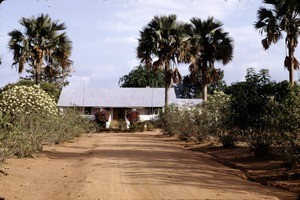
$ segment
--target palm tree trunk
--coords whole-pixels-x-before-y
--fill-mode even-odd
[[[207,101],[207,89],[208,85],[207,84],[203,84],[202,87],[203,101]]]
[[[39,86],[40,84],[40,78],[41,72],[41,68],[40,64],[37,64],[35,67],[35,84]]]
[[[168,74],[169,66],[166,62],[165,65],[165,109],[168,105],[169,101],[168,96],[169,85]]]
[[[201,66],[202,65],[200,69],[201,69],[202,75],[202,82],[201,84],[202,88],[202,95],[203,101],[207,101],[207,86],[208,86],[206,78],[207,70],[207,62],[204,58],[204,61],[201,62]]]
[[[293,45],[289,43],[288,46],[289,55],[290,59],[290,65],[288,70],[289,72],[289,81],[291,85],[294,85],[294,51],[293,51],[291,46]]]
[[[35,70],[35,84],[38,85],[39,85],[39,72],[38,74],[37,70]]]

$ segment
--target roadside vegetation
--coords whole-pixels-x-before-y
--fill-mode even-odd
[[[142,64],[118,80],[120,87],[165,87],[165,112],[161,113],[159,123],[165,135],[172,136],[176,135],[181,140],[199,143],[209,140],[217,142],[226,148],[234,148],[242,144],[247,147],[255,156],[260,157],[272,154],[284,159],[286,166],[292,167],[300,163],[300,86],[294,83],[294,70],[299,69],[299,63],[295,56],[299,34],[299,4],[294,1],[263,1],[267,8],[263,7],[259,8],[255,28],[265,37],[262,41],[263,48],[267,50],[272,44],[279,42],[281,38],[285,36],[286,55],[283,65],[289,72],[289,81],[277,82],[272,81],[267,69],[263,69],[258,72],[249,67],[244,81],[235,83],[227,87],[223,81],[224,71],[215,67],[215,61],[220,62],[224,65],[229,63],[233,58],[233,40],[228,32],[223,29],[223,23],[213,17],[202,19],[194,17],[188,22],[177,21],[177,15],[156,16],[140,31],[136,53]],[[84,118],[74,109],[66,109],[62,112],[57,109],[56,105],[61,89],[68,84],[67,79],[73,70],[73,63],[70,59],[72,44],[65,32],[66,28],[65,24],[54,21],[45,13],[37,17],[23,18],[19,21],[24,30],[14,30],[9,33],[9,48],[13,54],[12,66],[16,67],[19,73],[26,71],[29,76],[20,79],[26,79],[14,84],[9,84],[0,90],[0,163],[4,161],[11,156],[28,157],[41,150],[44,144],[55,144],[72,139],[96,127],[93,121]],[[201,96],[204,101],[201,105],[180,107],[168,104],[168,89],[177,84],[176,92],[180,98],[193,98]],[[129,112],[125,114],[131,124],[129,131],[152,130],[155,124],[151,122],[139,122],[139,112]],[[100,128],[104,129],[109,118],[109,113],[103,109],[95,114],[96,122]],[[178,68],[179,63],[189,64],[190,75],[182,78]],[[119,127],[120,131],[128,130],[124,120]]]
[[[72,66],[73,62],[70,59],[72,44],[65,32],[66,28],[65,24],[55,20],[53,22],[49,15],[42,14],[36,17],[34,16],[20,19],[21,30],[16,29],[8,33],[10,39],[8,45],[13,54],[13,59],[12,66],[16,67],[19,73],[26,71],[29,76],[21,77],[19,82],[7,85],[0,90],[0,163],[4,161],[11,156],[26,157],[31,157],[34,153],[42,150],[44,144],[55,144],[73,139],[81,134],[90,130],[94,127],[94,123],[84,118],[74,109],[66,109],[59,111],[56,104],[58,100],[62,87],[68,84],[67,78],[73,70]]]
[[[278,83],[271,81],[268,70],[261,70],[258,74],[251,68],[249,68],[244,82],[238,82],[230,86],[224,92],[217,92],[213,95],[209,96],[208,101],[194,107],[178,107],[172,106],[168,107],[167,112],[162,113],[160,120],[163,130],[166,135],[177,135],[179,139],[193,141],[200,143],[209,138],[218,140],[224,147],[235,147],[238,143],[242,143],[248,146],[250,151],[257,156],[264,156],[270,153],[275,153],[285,159],[286,164],[293,166],[300,162],[300,136],[299,132],[300,124],[300,87],[297,85],[292,86],[286,81]]]
[[[48,144],[55,144],[70,140],[78,136],[82,133],[92,130],[94,126],[92,122],[84,118],[74,109],[66,109],[61,112],[59,112],[56,106],[55,100],[44,91],[37,86],[20,86],[16,85],[8,88],[0,94],[0,163],[4,161],[11,156],[26,157],[30,157],[35,153],[42,150],[43,145]]]

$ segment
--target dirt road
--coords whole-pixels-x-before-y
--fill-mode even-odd
[[[228,168],[216,162],[206,154],[188,151],[164,141],[153,133],[147,133],[97,134],[87,135],[72,142],[50,147],[45,147],[43,153],[34,158],[26,159],[9,159],[4,169],[8,176],[0,175],[0,197],[10,200],[11,199],[33,200],[37,199],[46,200],[84,199],[88,200],[101,199],[278,199],[293,199],[292,194],[284,191],[265,187],[241,178],[239,171]]]

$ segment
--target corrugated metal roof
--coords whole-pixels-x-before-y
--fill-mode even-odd
[[[77,106],[82,107],[127,107],[131,108],[138,107],[164,107],[164,88],[110,88],[112,89],[104,88],[86,88],[76,89],[68,87],[64,87],[62,91],[58,102],[58,106],[61,107]],[[169,88],[169,103],[177,103],[175,92],[173,88]]]

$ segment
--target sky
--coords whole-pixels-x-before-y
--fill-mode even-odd
[[[283,39],[265,51],[260,43],[263,37],[259,32],[255,30],[253,25],[255,21],[258,8],[263,5],[260,0],[142,0],[45,0],[5,0],[0,6],[0,56],[2,60],[0,67],[0,88],[7,84],[18,81],[19,77],[16,68],[12,68],[12,53],[8,48],[8,33],[14,29],[23,30],[18,21],[23,17],[37,16],[43,13],[48,13],[52,20],[58,20],[65,23],[67,27],[66,32],[72,42],[73,48],[71,58],[74,63],[74,71],[69,79],[70,87],[90,87],[113,88],[118,87],[119,78],[127,74],[140,63],[136,56],[136,48],[138,44],[139,31],[156,15],[163,15],[176,14],[179,21],[189,22],[192,17],[206,19],[209,15],[223,22],[223,27],[234,40],[234,58],[230,63],[224,66],[220,63],[216,63],[216,67],[224,70],[224,79],[227,84],[243,80],[245,76],[247,68],[254,67],[257,72],[261,69],[266,68],[270,70],[270,74],[273,80],[280,81],[288,79],[288,71],[282,66],[286,54]],[[179,70],[183,76],[189,74],[188,66],[180,63]],[[296,51],[296,57],[300,58],[299,47]],[[298,80],[298,70],[295,74],[295,80]]]

